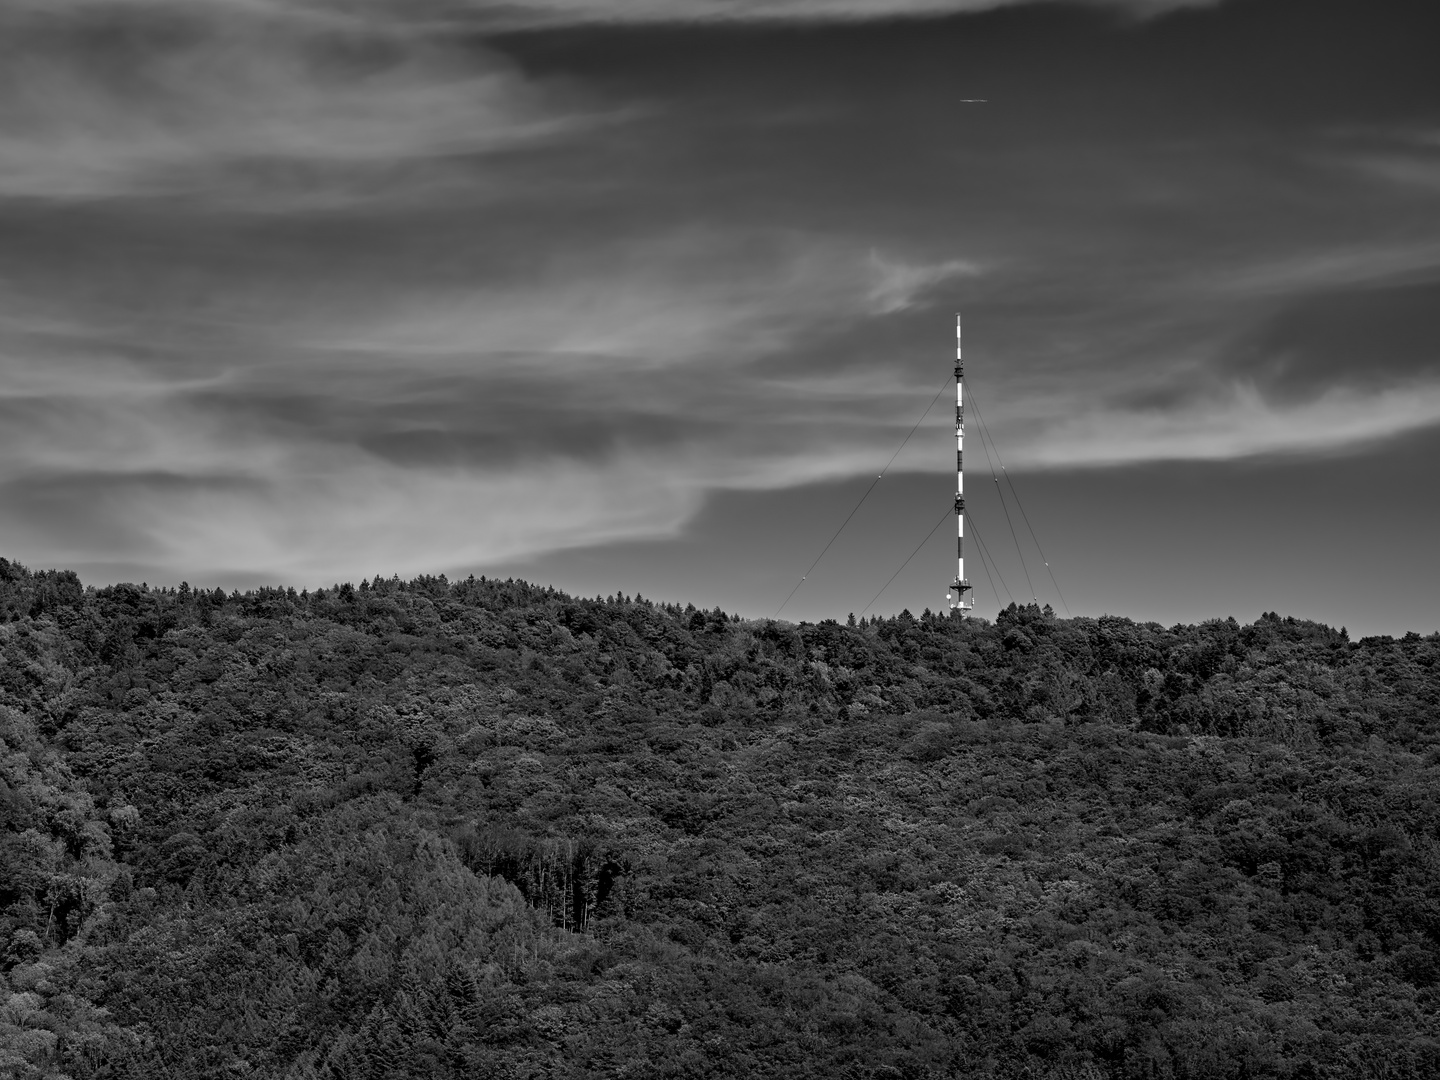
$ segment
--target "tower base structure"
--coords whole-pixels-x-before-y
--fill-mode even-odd
[[[965,580],[957,579],[950,586],[947,594],[952,612],[958,612],[961,618],[965,618],[974,607],[973,596],[968,595],[972,589],[971,583]]]

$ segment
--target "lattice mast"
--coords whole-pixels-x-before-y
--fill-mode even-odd
[[[973,596],[969,595],[972,587],[965,575],[963,546],[964,536],[965,507],[963,477],[964,410],[963,399],[963,361],[961,327],[961,317],[957,313],[956,320],[957,343],[954,370],[956,385],[956,451],[957,481],[954,508],[957,521],[957,574],[949,590],[950,609],[963,619],[973,608]]]

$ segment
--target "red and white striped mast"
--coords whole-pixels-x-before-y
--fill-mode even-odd
[[[973,596],[967,596],[972,587],[965,576],[963,547],[965,510],[963,482],[964,409],[963,402],[963,362],[961,334],[961,317],[957,312],[956,321],[957,344],[954,371],[956,383],[956,450],[957,483],[954,507],[957,521],[957,570],[956,577],[949,590],[950,609],[962,620],[973,608]]]

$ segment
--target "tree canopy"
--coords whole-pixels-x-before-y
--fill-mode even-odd
[[[1277,615],[1167,627],[1011,606],[991,624],[931,614],[795,625],[625,597],[581,598],[516,580],[378,579],[311,592],[82,585],[73,572],[32,572],[0,558],[0,1072],[18,1077],[713,1077],[1396,1078],[1440,1075],[1440,635],[1349,639],[1345,631]]]

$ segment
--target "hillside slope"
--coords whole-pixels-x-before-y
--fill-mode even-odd
[[[617,597],[587,601],[514,581],[379,580],[312,593],[83,588],[74,575],[0,563],[0,1076],[141,1077],[936,1077],[1420,1077],[1440,1074],[1440,636],[1364,639],[1279,616],[1169,628],[1011,608],[991,626],[931,616],[794,626]]]

